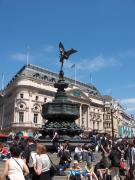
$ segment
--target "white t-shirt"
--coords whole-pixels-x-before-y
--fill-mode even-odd
[[[131,148],[131,152],[132,164],[134,164],[135,162],[135,147],[133,147]]]
[[[42,170],[40,171],[44,172],[49,171],[51,166],[51,163],[49,158],[47,154],[41,154],[37,159],[37,165],[41,167]]]
[[[82,153],[82,148],[80,148],[76,147],[75,149],[75,153],[80,154]]]
[[[23,171],[24,161],[22,159],[18,158],[17,157],[16,161],[12,158],[11,158],[7,161],[9,161],[8,171],[8,175],[10,179],[11,180],[19,180],[17,179],[21,180],[25,180],[23,173]],[[19,162],[19,166],[18,164]]]

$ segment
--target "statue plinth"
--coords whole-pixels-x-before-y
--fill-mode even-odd
[[[62,68],[61,69],[59,73],[59,78],[58,82],[54,84],[54,87],[57,88],[57,92],[56,92],[54,100],[51,102],[46,103],[42,105],[42,115],[44,119],[48,120],[46,124],[45,122],[44,129],[42,130],[42,134],[45,135],[52,134],[52,131],[58,131],[58,134],[61,135],[67,135],[71,137],[78,135],[81,133],[82,133],[82,129],[77,125],[76,126],[75,120],[79,118],[79,104],[75,103],[72,102],[68,100],[68,97],[65,91],[66,88],[68,88],[68,84],[69,83],[65,82],[64,75]],[[62,63],[62,67],[63,67],[63,61]]]

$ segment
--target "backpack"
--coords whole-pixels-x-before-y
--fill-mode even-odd
[[[35,162],[36,164],[37,158],[37,153],[35,151],[31,151],[30,154],[28,164],[29,169],[30,168],[34,167]]]

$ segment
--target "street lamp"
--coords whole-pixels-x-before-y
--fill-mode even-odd
[[[112,102],[110,104],[110,112],[111,118],[112,132],[112,144],[114,147],[114,137],[115,139],[114,134],[114,121],[113,116],[114,114],[117,110],[117,108],[114,100],[112,98]]]
[[[114,112],[112,104],[111,103],[110,109],[111,119],[111,123],[112,127],[111,125],[112,129],[112,145],[114,145],[114,128],[113,115]]]

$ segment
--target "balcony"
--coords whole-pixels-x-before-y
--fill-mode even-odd
[[[15,122],[11,123],[11,127],[14,128],[18,128],[16,127],[21,128],[19,127],[24,128],[38,128],[42,126],[42,124],[34,123],[28,122],[24,123],[26,122],[22,123],[18,123]]]

